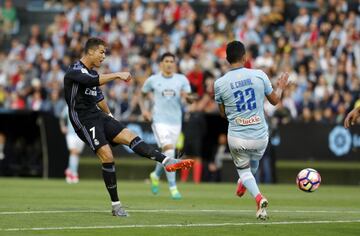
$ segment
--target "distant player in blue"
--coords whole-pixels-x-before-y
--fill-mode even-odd
[[[226,46],[227,61],[231,64],[232,69],[223,76],[215,81],[214,85],[215,93],[215,99],[218,104],[221,115],[227,118],[229,123],[228,130],[228,141],[231,154],[239,175],[237,194],[240,198],[247,189],[255,199],[257,204],[257,208],[256,217],[263,220],[267,219],[266,207],[268,206],[268,201],[260,192],[254,177],[261,159],[264,153],[268,143],[268,126],[265,119],[263,105],[266,96],[269,101],[272,105],[276,105],[281,99],[282,91],[287,86],[288,74],[283,74],[277,83],[277,89],[273,90],[271,83],[267,75],[262,70],[248,69],[243,67],[245,56],[245,47],[240,41],[233,41]]]
[[[75,184],[79,182],[78,168],[79,164],[79,157],[81,153],[84,148],[85,144],[77,135],[73,127],[69,118],[68,112],[68,108],[69,107],[65,106],[61,114],[60,119],[60,124],[61,130],[66,136],[66,141],[68,149],[70,155],[69,156],[68,166],[65,171],[65,179],[67,183],[71,184]]]
[[[145,82],[142,89],[143,98],[147,98],[149,93],[152,93],[154,106],[152,113],[146,108],[144,99],[141,99],[140,103],[140,107],[145,120],[148,121],[152,121],[152,128],[159,147],[160,147],[165,155],[171,157],[175,157],[175,146],[181,131],[182,117],[182,98],[185,98],[187,102],[192,102],[193,98],[190,85],[187,78],[181,74],[174,73],[175,69],[175,56],[170,53],[166,53],[161,56],[160,66],[161,72],[150,76]],[[153,186],[151,187],[153,194],[157,194],[159,190],[159,179],[164,170],[163,165],[156,164],[155,170],[149,175]],[[181,199],[181,195],[177,188],[175,176],[176,172],[165,172],[168,180],[170,192],[173,199]]]

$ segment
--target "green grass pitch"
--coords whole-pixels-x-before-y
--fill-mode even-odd
[[[166,183],[162,182],[159,196],[153,196],[150,192],[150,185],[145,181],[131,182],[119,181],[118,186],[121,201],[131,216],[127,218],[119,218],[111,216],[108,196],[102,181],[98,180],[82,180],[78,185],[68,185],[62,180],[21,179],[13,178],[0,178],[0,235],[59,235],[63,236],[74,235],[147,235],[273,235],[337,235],[360,235],[360,186],[328,186],[324,183],[315,193],[305,193],[298,190],[295,184],[291,185],[261,185],[260,188],[269,201],[268,213],[271,218],[266,222],[255,220],[255,203],[248,193],[241,199],[235,196],[235,184],[178,184],[184,199],[175,201],[170,198]]]

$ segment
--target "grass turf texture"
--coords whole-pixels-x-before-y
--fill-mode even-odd
[[[268,212],[270,220],[262,222],[255,219],[255,203],[248,193],[241,199],[235,196],[235,184],[178,184],[184,198],[179,201],[171,200],[166,183],[162,182],[159,196],[153,196],[150,192],[150,186],[148,182],[138,181],[119,182],[118,186],[121,200],[131,215],[127,218],[119,218],[111,216],[109,201],[105,188],[101,180],[83,180],[77,185],[68,185],[62,180],[51,180],[0,178],[0,235],[152,235],[337,235],[359,235],[360,229],[360,206],[359,202],[360,190],[359,186],[347,187],[322,185],[315,193],[305,193],[298,190],[295,184],[289,185],[261,185],[262,192],[268,197],[270,205]]]
[[[350,185],[360,185],[360,162],[332,162],[328,161],[324,162],[312,161],[290,161],[278,160],[276,163],[276,168],[277,182],[282,183],[293,184],[296,176],[301,169],[308,168],[313,168],[319,171],[324,182],[322,182],[327,184]],[[147,178],[149,173],[154,170],[154,163],[146,159],[138,157],[133,158],[120,157],[122,158],[116,158],[117,178],[123,180],[127,179],[136,180],[141,180]],[[101,171],[99,161],[97,158],[82,157],[80,160],[79,172],[82,179],[87,178],[97,179],[101,178]],[[232,160],[225,160],[221,175],[224,182],[236,182],[238,175]],[[163,174],[163,179],[166,179]]]

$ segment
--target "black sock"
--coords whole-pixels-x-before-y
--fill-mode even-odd
[[[102,166],[102,173],[105,184],[106,187],[110,195],[111,199],[112,203],[113,202],[119,201],[117,190],[117,183],[115,170],[115,166],[114,162],[110,163],[103,163]]]
[[[166,157],[166,156],[162,154],[159,150],[148,144],[144,142],[141,138],[137,136],[131,141],[129,146],[133,151],[139,155],[150,159],[155,160],[161,163]]]

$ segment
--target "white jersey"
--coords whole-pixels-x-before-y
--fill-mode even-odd
[[[153,123],[161,123],[166,124],[181,125],[182,121],[182,113],[181,92],[190,93],[191,89],[188,79],[184,75],[175,73],[173,76],[168,78],[163,76],[161,73],[159,73],[149,77],[145,82],[142,88],[142,92],[145,93],[152,92],[154,96],[153,119]]]
[[[77,150],[79,153],[82,152],[83,148],[84,148],[85,144],[78,136],[75,131],[71,123],[68,113],[68,108],[66,105],[61,114],[60,120],[61,118],[66,124],[67,131],[66,136],[66,140],[67,146],[69,150]]]
[[[235,137],[254,140],[266,138],[268,137],[268,126],[265,119],[264,112],[264,102],[265,96],[270,94],[273,90],[270,80],[264,72],[260,70],[241,68],[236,68],[228,72],[223,76],[215,81],[214,85],[215,93],[215,99],[218,104],[224,104],[226,116],[229,122],[228,131],[228,135]]]
[[[77,135],[72,125],[69,117],[68,108],[69,107],[65,106],[61,114],[60,120],[61,119],[65,122],[67,130],[67,135]]]

